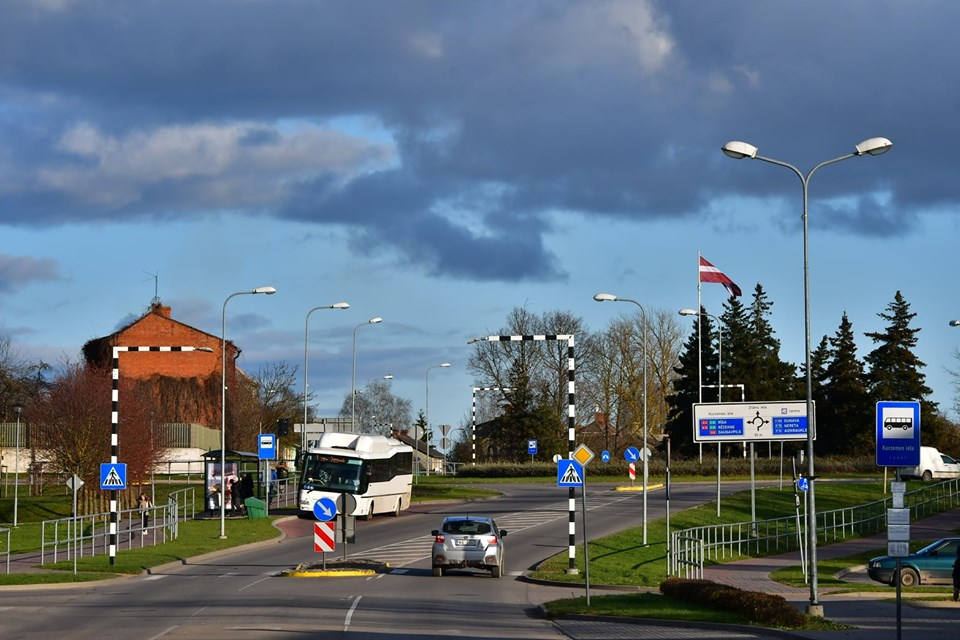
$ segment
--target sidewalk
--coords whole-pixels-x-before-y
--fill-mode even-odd
[[[809,638],[847,638],[867,640],[896,637],[896,616],[895,587],[890,587],[888,592],[867,592],[834,595],[820,587],[818,591],[818,599],[824,610],[824,617],[833,621],[857,627],[857,631],[793,632],[799,636]],[[707,567],[703,578],[747,590],[780,595],[803,611],[810,602],[810,589],[785,586],[771,579],[770,574],[779,569],[800,564],[800,553],[796,551],[782,555],[738,561]],[[960,624],[960,605],[949,600],[949,596],[944,595],[944,600],[919,602],[902,597],[902,631],[910,638],[933,637],[956,637]],[[960,535],[960,509],[953,510],[911,523],[911,538],[919,540],[929,540]],[[886,547],[886,532],[869,537],[843,542],[817,546],[817,559],[822,560],[848,556]]]

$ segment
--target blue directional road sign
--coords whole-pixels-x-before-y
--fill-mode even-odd
[[[275,434],[267,433],[261,433],[258,437],[258,458],[261,460],[272,460],[276,459],[276,438]]]
[[[100,488],[103,490],[125,490],[127,487],[127,465],[124,463],[102,463],[100,466]]]
[[[336,501],[328,497],[322,497],[314,503],[313,511],[318,520],[323,522],[333,520],[337,514],[337,510]]]
[[[538,450],[538,441],[535,439],[529,439],[527,446],[527,452],[529,455],[533,455],[537,454]]]
[[[625,449],[624,456],[627,462],[637,462],[640,458],[640,454],[639,450],[635,447],[632,446]]]
[[[582,487],[584,483],[584,475],[583,466],[579,464],[576,460],[568,459],[562,459],[558,461],[558,472],[557,479],[558,487]]]
[[[804,477],[800,477],[797,481],[797,488],[801,491],[807,491],[809,488],[809,482],[808,478]]]
[[[610,461],[611,457],[609,451],[605,450],[601,453],[601,458],[604,463],[608,463]]]
[[[883,467],[916,466],[920,464],[920,402],[906,401],[879,401],[876,410],[876,455],[877,465]]]

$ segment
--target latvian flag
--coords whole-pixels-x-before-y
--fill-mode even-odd
[[[742,296],[742,291],[732,280],[713,265],[701,256],[700,258],[699,271],[700,282],[719,283],[723,285],[732,296]]]

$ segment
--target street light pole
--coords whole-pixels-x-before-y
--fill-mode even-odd
[[[224,497],[226,492],[225,479],[226,462],[225,458],[226,446],[225,432],[226,428],[226,390],[227,386],[226,373],[226,315],[227,303],[234,297],[241,295],[253,295],[260,294],[273,295],[277,290],[271,286],[262,286],[250,291],[242,291],[231,294],[224,300],[222,311],[221,357],[222,361],[221,376],[221,458],[220,475],[221,479],[220,498],[220,539],[226,539],[225,524],[225,501]]]
[[[686,316],[696,316],[705,315],[712,318],[717,321],[718,337],[718,402],[722,402],[722,329],[720,319],[712,314],[705,312],[699,313],[692,309],[681,309],[678,314]],[[720,517],[721,499],[721,453],[722,443],[718,441],[717,446],[717,480],[716,484],[717,494],[716,500],[717,508],[717,517]]]
[[[323,309],[348,309],[350,305],[346,302],[338,302],[331,305],[314,307],[306,314],[305,325],[304,354],[304,366],[303,375],[304,385],[303,398],[304,418],[301,430],[301,453],[305,451],[307,447],[307,439],[306,434],[308,419],[308,351],[309,321],[310,315],[315,311]]]
[[[643,495],[642,502],[642,545],[647,546],[647,504],[648,482],[648,463],[649,451],[647,447],[648,441],[647,410],[647,318],[643,306],[635,300],[619,297],[613,294],[605,293],[597,293],[594,297],[595,301],[601,302],[608,301],[616,301],[633,303],[640,309],[642,321],[642,354],[643,358],[642,375],[643,392],[642,397],[643,419],[643,446],[641,451],[642,461],[642,491]]]
[[[423,435],[427,436],[426,443],[426,462],[427,476],[430,476],[430,440],[429,435],[431,435],[429,417],[429,371],[434,368],[447,368],[451,367],[451,363],[441,363],[441,364],[428,367],[425,372],[425,411],[426,433]]]
[[[733,159],[755,159],[786,168],[794,172],[801,181],[802,193],[804,311],[807,436],[806,442],[809,486],[807,493],[807,525],[808,559],[810,570],[810,602],[807,612],[812,615],[823,616],[823,607],[818,603],[817,544],[815,503],[814,443],[815,421],[812,393],[810,297],[809,292],[808,200],[809,182],[813,174],[822,167],[862,155],[880,155],[890,150],[892,143],[888,138],[874,137],[857,144],[854,152],[825,161],[816,165],[805,175],[793,165],[779,160],[758,155],[758,148],[745,142],[731,141],[723,145],[722,152]]]
[[[369,320],[356,326],[353,332],[352,363],[352,375],[351,398],[352,405],[351,410],[351,431],[357,433],[355,418],[355,407],[356,389],[355,385],[356,369],[356,340],[357,332],[359,328],[367,325],[378,324],[382,322],[382,318],[378,317],[374,317]]]
[[[15,442],[14,486],[14,499],[13,522],[13,527],[17,529],[18,523],[18,500],[19,478],[19,459],[20,437],[21,413],[23,408],[22,404],[17,403],[13,407],[17,415]]]

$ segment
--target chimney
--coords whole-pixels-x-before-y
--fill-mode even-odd
[[[171,317],[171,306],[164,306],[158,303],[154,303],[151,310],[152,312],[165,318],[170,319]]]

